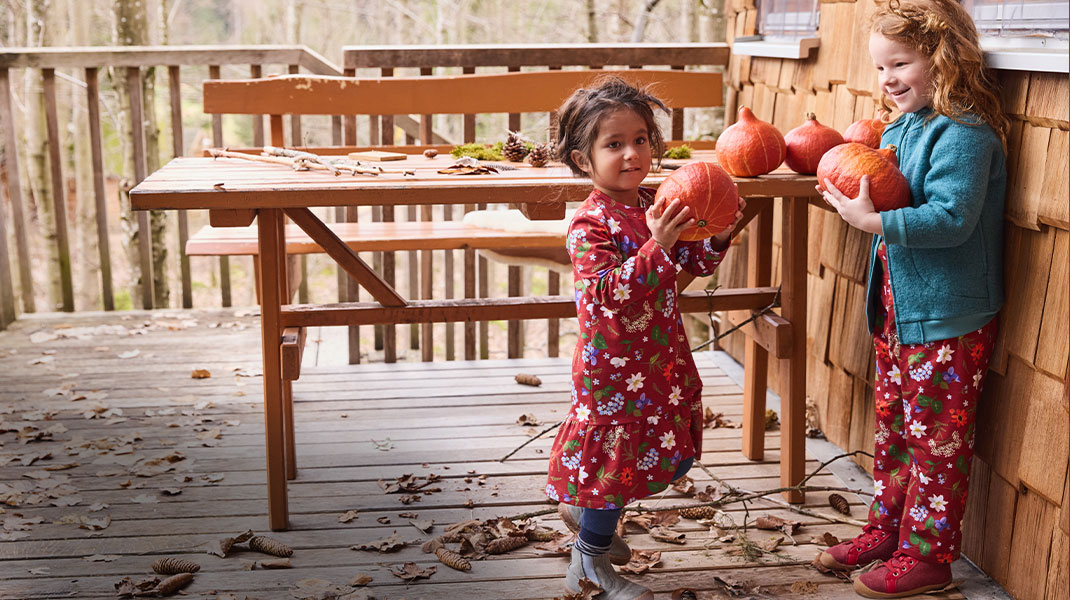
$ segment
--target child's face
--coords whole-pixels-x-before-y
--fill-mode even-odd
[[[869,51],[878,73],[878,80],[881,91],[888,96],[901,112],[906,113],[914,112],[929,105],[932,99],[932,81],[929,73],[930,59],[913,48],[888,38],[878,33],[872,33],[869,43]]]
[[[631,109],[618,109],[601,118],[598,128],[598,135],[592,146],[590,160],[575,150],[573,158],[583,171],[591,177],[595,187],[615,200],[633,206],[638,204],[638,188],[649,172],[651,163],[651,151],[647,124],[641,116]]]

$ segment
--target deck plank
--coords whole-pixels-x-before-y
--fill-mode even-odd
[[[215,598],[217,592],[257,598],[289,598],[297,580],[319,577],[343,585],[358,572],[370,573],[375,598],[549,599],[562,593],[565,558],[542,555],[531,547],[475,563],[472,573],[453,572],[413,546],[389,555],[348,550],[349,546],[397,532],[410,541],[427,539],[398,515],[409,511],[436,522],[432,536],[445,525],[467,518],[492,518],[549,508],[541,492],[552,435],[534,442],[502,464],[498,458],[568,412],[569,359],[536,359],[425,363],[307,364],[294,386],[299,477],[289,484],[293,530],[269,534],[295,547],[292,570],[244,570],[241,561],[264,558],[248,551],[223,559],[203,553],[203,545],[246,529],[267,531],[258,329],[255,311],[243,310],[28,315],[0,335],[0,414],[0,489],[32,489],[38,482],[76,489],[81,501],[72,506],[50,506],[47,501],[6,507],[0,517],[36,520],[21,539],[0,541],[0,598],[114,598],[113,584],[126,574],[135,579],[148,575],[151,562],[162,555],[187,556],[203,565],[187,592],[195,597]],[[638,579],[663,598],[680,585],[696,588],[700,598],[724,598],[725,590],[712,576],[761,588],[753,595],[803,596],[789,587],[798,580],[818,583],[817,598],[854,598],[851,587],[805,567],[819,549],[810,539],[826,531],[845,539],[859,528],[794,513],[761,499],[748,507],[732,506],[725,512],[738,521],[766,514],[803,522],[797,544],[759,562],[745,563],[700,524],[684,520],[677,528],[688,535],[685,546],[662,544],[639,532],[628,535],[634,547],[663,551],[662,564]],[[779,477],[779,433],[767,433],[765,461],[750,462],[739,453],[740,429],[706,430],[703,461],[720,477],[746,490],[775,488]],[[741,391],[705,354],[695,356],[705,383],[704,403],[730,420],[741,420]],[[441,475],[440,489],[407,506],[376,484],[407,473]],[[140,478],[129,473],[134,461],[180,451],[175,472]],[[407,585],[389,574],[390,566],[409,561],[440,567],[432,578]],[[106,529],[92,532],[58,521],[68,515],[105,515],[113,519]],[[51,440],[20,442],[17,429],[59,427]],[[538,389],[519,386],[512,379],[519,372],[534,373],[545,382]],[[805,504],[820,513],[831,514],[825,493],[811,493]],[[95,447],[107,441],[133,440],[125,454]],[[123,412],[104,419],[83,416],[95,405]],[[535,415],[544,424],[528,428],[515,423],[521,414]],[[51,457],[24,466],[20,456],[51,451]],[[675,491],[643,504],[685,502]],[[349,509],[360,509],[360,518],[343,525],[337,517]],[[814,478],[814,485],[842,486],[832,474]],[[713,482],[697,467],[690,475],[702,486]],[[219,439],[198,440],[195,435],[219,427]],[[856,519],[864,515],[862,500],[850,494]],[[212,371],[209,379],[190,378],[197,367]],[[541,519],[547,526],[564,529],[554,514]],[[89,562],[91,555],[117,556],[109,562]],[[751,539],[767,539],[770,532],[751,530]],[[43,470],[64,463],[78,463],[68,470]],[[213,484],[199,479],[209,473],[222,478]],[[94,391],[99,399],[71,400]],[[101,511],[88,512],[93,503],[109,505]],[[375,445],[389,439],[390,448],[381,452]],[[179,495],[165,496],[166,488],[181,488]],[[485,475],[485,485],[464,478]]]

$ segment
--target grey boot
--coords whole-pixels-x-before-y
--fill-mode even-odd
[[[566,577],[566,587],[570,592],[575,593],[581,590],[580,581],[585,578],[594,581],[596,578],[603,591],[595,596],[595,600],[655,600],[652,592],[647,588],[631,582],[619,575],[611,565],[607,554],[599,556],[594,558],[593,573],[585,572],[582,561],[582,555],[579,550],[573,547],[571,553],[571,560]]]
[[[624,540],[614,533],[608,554],[610,562],[616,565],[624,565],[631,561],[631,551],[629,546]],[[558,503],[558,512],[561,519],[568,529],[574,533],[578,533],[580,529],[580,519],[584,508],[562,503]]]

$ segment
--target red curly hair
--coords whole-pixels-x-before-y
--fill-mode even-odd
[[[974,114],[995,130],[1005,148],[1010,123],[1002,109],[998,83],[986,68],[975,25],[971,16],[958,0],[875,0],[878,8],[871,21],[871,32],[915,49],[930,59],[930,76],[933,86],[932,107],[934,112],[961,122],[967,114]],[[880,106],[890,112],[891,108],[887,98],[881,95]]]

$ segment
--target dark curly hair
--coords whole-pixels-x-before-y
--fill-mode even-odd
[[[665,104],[651,93],[648,88],[638,88],[618,76],[606,76],[596,80],[594,87],[577,89],[558,110],[559,122],[555,150],[556,158],[568,166],[576,176],[588,176],[572,158],[572,150],[578,151],[590,160],[593,144],[599,133],[599,125],[603,116],[620,109],[631,109],[645,121],[653,156],[659,161],[664,151],[664,139],[654,117],[653,106],[671,114]]]

